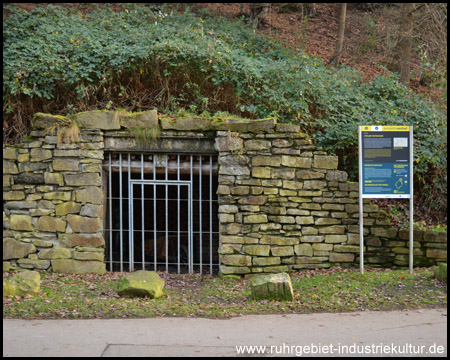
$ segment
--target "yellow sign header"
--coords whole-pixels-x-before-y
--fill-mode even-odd
[[[378,125],[374,126],[361,126],[361,131],[402,131],[409,132],[410,130],[410,126],[387,126]]]

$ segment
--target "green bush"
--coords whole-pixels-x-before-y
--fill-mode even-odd
[[[446,209],[447,182],[446,129],[446,113],[399,83],[396,76],[379,76],[370,83],[363,83],[359,74],[346,66],[330,69],[318,59],[302,52],[292,52],[267,37],[256,34],[240,20],[228,21],[205,12],[195,15],[188,10],[181,14],[164,10],[154,11],[147,6],[126,3],[124,11],[115,11],[106,4],[101,8],[93,3],[93,9],[84,15],[76,9],[67,9],[51,5],[27,12],[14,6],[3,6],[3,85],[4,119],[9,128],[16,128],[20,120],[28,124],[34,112],[44,111],[56,114],[99,108],[124,108],[130,111],[139,111],[155,107],[167,112],[185,108],[198,113],[223,111],[250,118],[277,116],[280,122],[298,124],[315,138],[317,144],[341,157],[341,169],[348,171],[352,179],[357,180],[357,126],[364,124],[414,125],[414,142],[416,183],[423,198],[439,209]],[[14,133],[8,132],[5,141],[12,141]]]

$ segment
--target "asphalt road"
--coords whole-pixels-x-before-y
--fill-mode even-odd
[[[162,356],[331,356],[447,356],[447,309],[381,312],[375,312],[269,315],[245,316],[222,320],[195,318],[100,319],[88,320],[3,320],[3,357],[57,356],[61,357]]]

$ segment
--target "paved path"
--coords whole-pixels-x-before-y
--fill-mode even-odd
[[[224,320],[193,318],[107,319],[91,320],[3,320],[3,357],[54,356],[100,357],[121,356],[256,356],[258,354],[238,354],[236,346],[266,346],[264,356],[350,356],[359,351],[365,351],[364,356],[447,356],[447,309],[442,309],[405,311],[309,314],[299,315],[265,315],[245,316]],[[252,351],[263,351],[261,347]]]

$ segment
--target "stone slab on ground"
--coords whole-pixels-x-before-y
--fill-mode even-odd
[[[3,296],[7,296],[11,295],[15,296],[30,295],[38,295],[40,290],[40,276],[39,272],[35,271],[22,271],[18,273],[8,277],[3,280]]]
[[[156,272],[152,271],[139,270],[130,274],[119,279],[117,286],[117,290],[119,295],[124,295],[145,297],[146,296],[150,298],[160,298],[163,294],[163,290],[165,283],[159,276]]]
[[[252,298],[256,300],[268,299],[271,300],[286,300],[290,301],[294,299],[294,296],[291,281],[289,275],[286,273],[279,273],[275,274],[259,275],[254,277],[251,282],[251,288]]]

